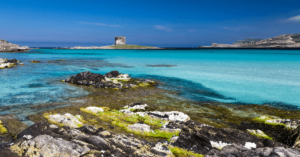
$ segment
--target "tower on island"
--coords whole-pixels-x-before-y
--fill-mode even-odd
[[[115,45],[126,45],[126,37],[121,36],[119,37],[115,37]]]

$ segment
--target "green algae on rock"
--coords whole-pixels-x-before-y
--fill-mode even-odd
[[[182,156],[189,157],[204,157],[204,155],[195,153],[191,151],[186,150],[181,148],[172,146],[168,146],[168,147],[173,154],[177,157],[184,157]]]
[[[259,137],[263,139],[268,139],[272,140],[272,138],[270,137],[262,131],[260,130],[254,130],[246,129],[248,130],[246,131],[252,135]]]
[[[80,110],[84,112],[90,113],[96,116],[102,120],[108,122],[110,122],[112,125],[117,126],[123,129],[127,132],[132,133],[143,136],[152,137],[163,138],[168,139],[175,135],[179,135],[179,131],[175,132],[170,132],[159,130],[158,128],[162,127],[166,122],[166,121],[158,119],[155,119],[150,116],[146,115],[141,117],[139,114],[125,114],[117,110],[107,111],[95,113],[90,111],[86,108],[81,108]],[[150,131],[136,131],[132,129],[130,129],[129,125],[136,123],[141,122],[140,118],[146,124],[150,125],[153,128],[157,128],[156,130]]]
[[[3,123],[0,119],[0,134],[7,133],[8,131],[3,125]]]

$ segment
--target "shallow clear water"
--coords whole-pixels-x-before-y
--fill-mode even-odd
[[[7,69],[0,69],[0,106],[21,105],[43,103],[59,101],[67,101],[69,97],[76,97],[88,94],[87,92],[81,89],[61,82],[61,80],[80,72],[88,70],[92,72],[104,74],[112,70],[117,70],[123,73],[127,73],[136,77],[157,79],[165,83],[159,87],[177,91],[183,96],[187,98],[199,101],[214,101],[236,103],[246,103],[265,104],[263,103],[286,104],[300,106],[300,50],[215,50],[211,49],[193,50],[71,50],[42,49],[35,50],[30,53],[0,53],[0,58],[17,59],[22,61],[25,65]],[[173,67],[150,67],[146,65],[156,65],[157,64],[177,65]],[[48,63],[47,61],[57,60],[66,58],[67,62]],[[33,64],[29,62],[31,60],[38,60],[42,62],[41,64]]]

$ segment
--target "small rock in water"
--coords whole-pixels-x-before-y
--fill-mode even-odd
[[[9,68],[13,66],[16,66],[18,62],[16,59],[9,60],[7,59],[0,58],[0,69]]]

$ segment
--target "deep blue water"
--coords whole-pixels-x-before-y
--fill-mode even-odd
[[[215,50],[211,49],[189,50],[74,50],[41,49],[34,50],[29,53],[0,53],[0,58],[6,58],[10,59],[15,58],[22,61],[25,65],[7,69],[0,69],[0,106],[5,106],[34,104],[61,101],[65,101],[70,97],[82,96],[89,93],[81,89],[61,82],[61,80],[80,72],[89,70],[90,71],[103,74],[112,70],[117,70],[123,73],[127,73],[136,77],[157,79],[164,83],[159,87],[177,91],[184,97],[199,101],[220,101],[218,102],[261,104],[267,103],[280,104],[288,104],[300,107],[300,50]],[[160,64],[177,65],[173,67],[152,67],[146,66]],[[67,62],[51,63],[46,62],[65,58]],[[29,62],[31,60],[40,60],[42,64],[33,64]]]

